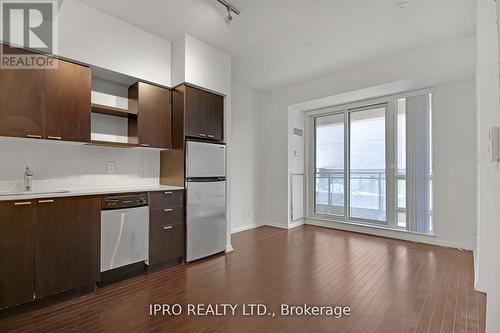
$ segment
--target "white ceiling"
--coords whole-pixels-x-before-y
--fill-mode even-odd
[[[225,9],[215,0],[80,0],[85,3],[172,42],[186,32],[233,55],[233,79],[261,91],[270,92],[311,79],[344,71],[350,68],[406,52],[473,34],[475,25],[475,0],[411,0],[408,10],[400,11],[395,6],[397,0],[236,0],[230,1],[243,12],[228,26],[224,23]]]

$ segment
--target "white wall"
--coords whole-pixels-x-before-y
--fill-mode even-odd
[[[230,94],[231,84],[231,56],[228,54],[215,48],[208,44],[197,39],[187,33],[183,37],[173,43],[173,73],[172,82],[173,86],[180,84],[184,82],[215,92],[225,95]]]
[[[500,284],[498,280],[500,273],[500,262],[499,258],[500,250],[500,207],[499,203],[500,193],[500,163],[489,163],[488,152],[488,131],[490,126],[500,126],[500,119],[498,49],[497,11],[494,0],[477,0],[477,51],[476,84],[478,119],[478,168],[479,190],[478,201],[479,205],[477,251],[476,259],[477,273],[477,280],[476,287],[487,292],[486,332],[500,332]]]
[[[443,174],[447,168],[456,168],[454,164],[461,164],[459,169],[469,175],[474,174],[475,170],[472,162],[461,163],[463,159],[475,160],[475,154],[475,125],[474,89],[470,79],[474,76],[475,53],[475,42],[473,37],[467,37],[445,44],[387,59],[342,73],[293,87],[265,96],[265,106],[260,123],[262,124],[257,145],[264,149],[258,153],[259,181],[259,199],[256,206],[261,213],[259,222],[284,228],[290,228],[289,182],[290,173],[298,170],[296,158],[289,155],[301,144],[293,141],[292,128],[295,124],[301,125],[296,109],[305,105],[319,107],[320,103],[304,103],[310,101],[320,101],[325,106],[334,101],[346,102],[436,86],[435,97],[438,107],[443,109],[437,119],[439,128],[449,131],[450,121],[444,118],[460,115],[461,119],[456,124],[456,129],[447,137],[436,137],[438,151],[442,151],[449,142],[458,140],[464,148],[461,152],[454,148],[446,154],[453,159],[448,161],[444,156],[436,161],[439,165],[436,172]],[[473,179],[464,183],[469,191],[461,202],[465,203],[470,200],[471,204],[466,204],[458,221],[458,214],[450,209],[451,205],[446,196],[455,194],[448,186],[438,182],[437,186],[441,188],[438,201],[442,204],[441,209],[437,208],[436,217],[445,220],[436,230],[437,237],[417,236],[411,238],[419,240],[461,247],[472,248],[474,243],[475,209],[474,199],[475,193],[475,183]],[[406,237],[400,233],[388,233],[384,234]],[[455,94],[459,99],[453,102]]]
[[[140,149],[120,149],[88,146],[84,144],[9,138],[0,138],[0,155],[2,163],[0,163],[0,191],[23,191],[24,170],[27,165],[33,170],[33,191],[62,189],[67,190],[75,190],[89,188],[124,188],[136,186],[159,185],[159,151]],[[109,161],[114,161],[116,170],[114,174],[107,174],[106,163]]]
[[[170,42],[156,36],[75,0],[64,0],[59,13],[59,54],[66,57],[148,81],[167,86],[171,86],[171,47]]]
[[[257,226],[256,211],[255,205],[257,193],[256,185],[258,180],[257,169],[255,168],[256,160],[256,150],[261,148],[256,146],[256,140],[258,133],[259,117],[258,117],[262,104],[262,95],[250,88],[240,84],[233,82],[232,87],[232,149],[233,153],[231,158],[233,171],[232,178],[232,205],[231,228],[233,233],[253,228]]]
[[[476,192],[477,183],[475,178],[476,170],[476,123],[475,82],[471,80],[438,86],[434,89],[432,117],[433,125],[433,147],[434,167],[433,182],[435,235],[439,241],[451,246],[475,249],[475,245],[477,218]]]

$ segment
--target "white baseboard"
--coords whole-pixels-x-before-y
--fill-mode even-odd
[[[263,224],[259,224],[253,223],[255,224],[252,224],[240,227],[232,228],[231,230],[231,234],[237,233],[240,232],[257,228],[263,226]]]
[[[443,240],[433,236],[424,235],[412,233],[409,233],[402,231],[391,230],[380,228],[357,225],[332,221],[326,221],[318,219],[306,219],[305,224],[318,226],[341,230],[361,233],[403,240],[440,246],[461,249],[472,250],[472,245],[451,241]]]
[[[288,226],[278,223],[272,222],[263,222],[262,225],[278,228],[287,230],[289,229]]]
[[[292,229],[300,226],[305,224],[305,220],[304,219],[300,219],[300,220],[293,221],[289,223],[288,229]]]
[[[487,292],[485,288],[481,285],[478,283],[476,283],[474,287],[475,291],[481,292],[482,293],[487,294]]]
[[[230,233],[233,234],[253,229],[264,226],[268,226],[287,230],[295,228],[304,224],[304,220],[298,220],[289,224],[289,226],[287,227],[283,225],[278,223],[268,222],[256,223],[240,227],[233,228]]]

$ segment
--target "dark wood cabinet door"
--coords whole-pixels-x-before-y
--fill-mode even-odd
[[[203,138],[207,138],[206,127],[207,120],[207,116],[204,111],[205,97],[204,92],[198,89],[186,85],[185,92],[185,135],[191,137]]]
[[[223,125],[224,113],[224,97],[214,94],[207,93],[206,101],[207,122],[206,129],[208,138],[213,140],[222,141],[223,139],[223,131],[224,123]]]
[[[90,142],[91,122],[91,70],[87,67],[60,60],[57,60],[57,69],[46,69],[45,123],[45,132],[44,137],[48,139],[59,140],[83,142]]]
[[[186,85],[185,94],[185,136],[221,141],[223,140],[224,98],[221,96],[192,87]]]
[[[43,135],[44,92],[45,76],[45,70],[41,69],[0,69],[0,136],[27,137],[41,138]],[[13,49],[0,44],[4,49],[4,51],[25,54],[29,54],[29,52],[18,49]]]
[[[29,201],[23,202],[0,202],[0,308],[4,308],[32,301],[34,289],[34,269],[33,265],[34,259],[33,239],[34,231],[34,207],[33,203]]]
[[[35,296],[40,298],[79,287],[91,285],[99,279],[100,269],[100,215],[101,203],[99,197],[80,197],[76,198],[58,198],[51,200],[37,200],[35,212]]]
[[[149,255],[149,264],[154,265],[164,263],[170,260],[176,259],[184,256],[184,231],[185,227],[183,223],[178,223],[174,224],[166,225],[151,228],[150,231],[149,248],[150,246]]]
[[[184,223],[184,206],[177,206],[175,207],[164,208],[158,209],[151,209],[149,215],[150,213],[150,226],[151,228],[163,226],[169,224]]]
[[[184,190],[171,190],[173,191],[151,192],[149,194],[149,206],[153,209],[158,209],[174,207],[179,206],[184,206]]]
[[[132,90],[137,90],[130,95],[137,96],[137,100],[132,103],[136,105],[138,115],[137,130],[138,141],[141,146],[169,149],[172,147],[172,132],[171,117],[170,90],[152,85],[140,82],[131,87]]]

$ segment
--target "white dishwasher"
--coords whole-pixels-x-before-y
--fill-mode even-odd
[[[101,222],[101,272],[107,271],[136,263],[148,261],[149,245],[149,216],[148,197],[147,193],[137,193],[139,194],[116,195],[104,196],[102,199]]]

